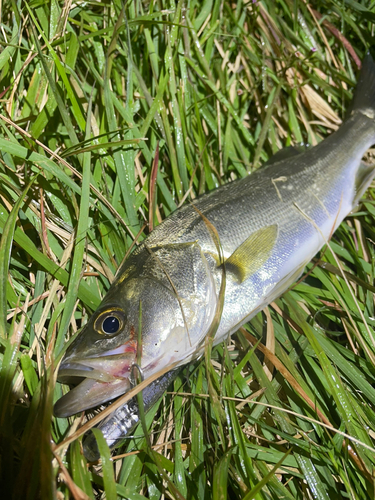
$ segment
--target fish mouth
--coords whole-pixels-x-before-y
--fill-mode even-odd
[[[58,378],[59,382],[69,385],[74,386],[71,390],[57,401],[54,406],[54,413],[58,418],[67,417],[109,401],[123,394],[131,388],[130,373],[131,368],[134,363],[134,356],[112,355],[98,357],[81,359],[65,359],[59,369]]]

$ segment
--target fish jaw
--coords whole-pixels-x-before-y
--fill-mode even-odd
[[[95,357],[82,359],[70,358],[64,359],[62,364],[59,369],[58,380],[63,383],[68,384],[75,384],[79,382],[76,386],[56,402],[54,409],[55,416],[60,417],[67,417],[90,408],[92,408],[117,397],[128,391],[131,387],[130,375],[131,369],[135,362],[135,357],[134,353],[117,354],[108,355],[108,351],[105,356]]]

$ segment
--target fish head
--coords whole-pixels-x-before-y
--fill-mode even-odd
[[[137,343],[135,331],[129,324],[124,306],[118,302],[110,304],[102,304],[67,350],[59,369],[57,381],[74,387],[57,402],[54,409],[55,415],[61,417],[68,416],[103,403],[112,399],[130,390],[130,371],[137,358]]]
[[[192,358],[205,336],[214,316],[216,305],[215,285],[206,259],[196,244],[185,246],[156,248],[130,259],[119,273],[102,303],[72,344],[68,348],[59,369],[58,380],[63,383],[76,386],[55,403],[54,414],[63,417],[97,406],[129,391],[133,384],[134,364],[138,367],[143,377],[147,378],[169,365],[184,364],[188,357]]]

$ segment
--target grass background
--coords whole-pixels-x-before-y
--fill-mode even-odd
[[[356,213],[348,217],[316,260],[308,266],[309,276],[252,320],[226,344],[214,349],[210,363],[204,360],[187,367],[161,402],[146,417],[149,441],[139,427],[113,460],[98,436],[102,460],[90,468],[81,454],[80,417],[59,420],[52,416],[52,403],[67,389],[55,384],[57,364],[65,348],[65,342],[83,326],[109,287],[118,266],[133,244],[183,202],[254,170],[282,147],[301,143],[314,145],[338,127],[349,104],[361,59],[374,43],[375,2],[368,1],[232,1],[223,0],[139,1],[0,0],[0,467],[1,495],[10,499],[166,498],[209,499],[374,499],[375,430],[374,191],[370,189]]]

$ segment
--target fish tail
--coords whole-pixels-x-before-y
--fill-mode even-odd
[[[367,147],[375,143],[375,63],[369,51],[363,60],[361,70],[359,74],[357,86],[355,90],[353,99],[351,104],[350,111],[350,116],[361,114],[372,120],[367,122],[368,129],[367,130],[370,139]],[[362,161],[357,170],[355,180],[355,186],[356,194],[353,203],[353,207],[357,204],[364,193],[370,184],[375,175],[375,164],[368,164]]]
[[[375,63],[369,51],[363,60],[362,65],[354,95],[351,105],[349,114],[351,115],[359,112],[365,115],[369,118],[375,120]]]

